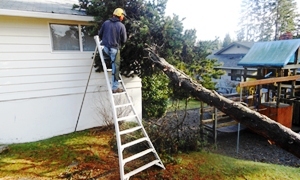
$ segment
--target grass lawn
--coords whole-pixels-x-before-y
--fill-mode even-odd
[[[102,130],[96,128],[70,134],[60,136],[37,142],[10,145],[9,150],[0,154],[0,180],[19,179],[43,179],[88,179],[115,180],[119,179],[119,173],[117,153],[113,151],[109,143],[114,135],[114,129]],[[295,180],[300,179],[300,168],[296,168],[235,159],[207,152],[194,152],[190,153],[182,153],[175,156],[174,157],[178,163],[174,164],[165,164],[166,168],[165,170],[156,167],[152,167],[130,178],[132,180],[144,179],[155,180],[159,179],[170,180],[218,180],[222,179],[227,180],[253,180],[269,180],[273,179],[286,180]],[[161,160],[166,161],[163,155]]]
[[[168,101],[168,105],[167,107],[168,111],[173,111],[175,110],[175,106],[176,107],[178,108],[176,109],[181,109],[181,110],[185,108],[185,101],[183,100],[179,101],[178,104],[178,106],[176,106],[176,105],[177,102],[175,102],[171,100]],[[190,99],[189,101],[188,99],[187,109],[191,109],[200,108],[200,101],[195,99]]]

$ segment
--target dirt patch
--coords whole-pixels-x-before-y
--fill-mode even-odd
[[[239,159],[249,160],[257,162],[262,162],[283,165],[296,167],[300,167],[300,159],[292,154],[274,145],[269,144],[267,140],[263,137],[247,129],[240,131],[239,142],[239,146],[237,143],[237,132],[226,133],[222,132],[218,132],[216,148],[210,148],[209,150],[212,152],[232,157]],[[190,126],[196,127],[199,123],[199,109],[191,109],[193,110],[188,110],[186,118],[187,118],[185,125]],[[214,144],[213,140],[208,138],[210,145]],[[183,116],[182,113],[178,116]]]
[[[232,157],[239,159],[252,160],[250,161],[269,163],[283,165],[296,167],[300,167],[300,159],[288,152],[274,145],[269,144],[267,140],[263,137],[247,129],[240,132],[240,136],[239,145],[237,143],[237,133],[219,133],[217,139],[217,149],[211,149],[212,152]]]

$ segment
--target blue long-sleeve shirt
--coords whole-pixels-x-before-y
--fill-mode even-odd
[[[122,44],[123,44],[126,42],[127,38],[126,28],[125,28],[124,24],[120,22],[119,18],[115,17],[112,17],[104,22],[98,34],[100,38],[102,41],[102,45],[103,45],[110,48],[120,48]]]

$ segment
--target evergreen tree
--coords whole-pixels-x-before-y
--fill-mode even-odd
[[[241,6],[242,11],[241,12],[241,16],[239,24],[240,28],[237,33],[237,40],[240,41],[250,41],[255,38],[254,37],[256,33],[255,25],[256,21],[255,22],[256,17],[255,14],[258,0],[243,0]]]
[[[297,5],[295,1],[293,0],[274,0],[270,3],[271,15],[273,15],[275,18],[275,29],[274,40],[278,40],[280,36],[281,35],[287,32],[292,32],[294,35],[295,33],[297,28],[296,26],[296,22],[297,16],[300,16],[297,13]]]
[[[227,33],[224,38],[224,39],[222,47],[227,47],[230,43],[231,45],[232,41],[230,35]]]
[[[199,41],[195,47],[194,48],[195,57],[194,62],[190,67],[190,72],[193,72],[193,76],[197,75],[197,81],[201,83],[206,88],[211,90],[215,90],[215,88],[216,83],[212,80],[215,79],[219,79],[224,73],[224,71],[214,68],[222,65],[217,62],[217,60],[206,59],[206,57],[210,54],[215,50],[218,49],[218,39],[215,40],[211,41]]]
[[[272,39],[272,35],[274,32],[273,28],[269,28],[273,26],[272,16],[269,14],[271,14],[269,11],[269,3],[265,3],[268,1],[266,0],[264,0],[259,2],[259,7],[260,7],[256,18],[258,22],[262,22],[260,23],[258,23],[257,35],[253,36],[259,41],[268,41]]]
[[[151,61],[147,60],[149,57],[145,52],[145,48],[150,47],[155,47],[155,52],[168,61],[176,66],[189,67],[194,63],[205,58],[211,52],[212,48],[209,43],[203,45],[199,42],[196,46],[196,30],[186,30],[185,33],[182,21],[176,14],[173,17],[165,16],[166,0],[117,0],[113,1],[107,0],[94,0],[87,10],[88,14],[95,16],[95,21],[99,24],[91,29],[96,34],[104,21],[112,16],[112,13],[116,7],[121,7],[126,11],[127,17],[124,22],[127,30],[128,40],[121,50],[121,56],[123,60],[121,64],[121,71],[123,75],[128,75],[132,72],[142,78],[143,114],[146,117],[158,117],[164,114],[168,98],[171,92],[166,85],[164,75],[157,71],[153,66]],[[188,68],[184,68],[185,72],[190,70]],[[148,78],[149,75],[153,78]]]
[[[296,21],[298,16],[296,7],[297,7],[295,0],[242,0],[242,9],[240,23],[240,29],[238,30],[237,39],[240,41],[262,41],[277,40],[281,34],[288,32],[294,33],[292,35],[297,35],[297,23]]]
[[[300,16],[298,16],[298,18],[296,20],[297,27],[296,32],[296,34],[294,38],[300,38]]]

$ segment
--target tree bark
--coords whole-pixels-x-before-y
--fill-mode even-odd
[[[260,113],[250,109],[240,103],[235,102],[220,95],[216,91],[212,91],[205,88],[200,84],[196,82],[184,73],[177,69],[161,58],[149,48],[145,50],[149,53],[149,59],[160,69],[166,74],[175,85],[189,91],[192,96],[208,104],[208,105],[216,107],[219,110],[225,113],[229,116],[247,127],[251,130],[260,135],[266,138],[272,144],[274,144],[289,152],[299,158],[300,158],[300,135],[288,128]]]

